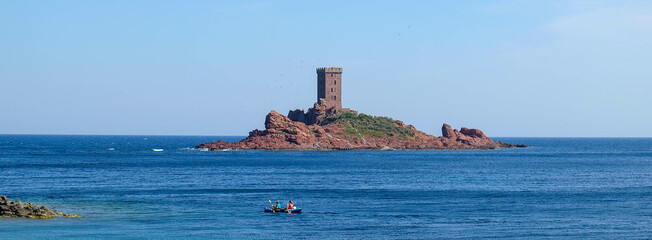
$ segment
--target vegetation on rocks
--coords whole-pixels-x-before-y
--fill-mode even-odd
[[[395,137],[393,136],[404,138],[410,136],[414,136],[415,130],[411,128],[407,127],[388,117],[378,116],[373,116],[361,113],[362,114],[357,114],[348,112],[340,114],[328,116],[327,119],[327,124],[340,124],[344,126],[347,134],[360,137],[364,136],[375,137],[382,137],[386,136]]]

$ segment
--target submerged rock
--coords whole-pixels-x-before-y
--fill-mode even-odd
[[[30,203],[23,203],[20,201],[11,201],[5,196],[0,196],[0,217],[16,217],[29,218],[44,219],[56,217],[72,217],[77,218],[81,216],[71,214],[66,214],[59,211],[54,210],[46,206],[34,205]]]

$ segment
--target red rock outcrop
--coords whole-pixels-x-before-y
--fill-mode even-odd
[[[395,127],[402,128],[413,134],[408,136],[388,134],[380,136],[357,135],[347,131],[347,127],[337,123],[328,123],[327,118],[328,114],[336,114],[335,112],[324,108],[318,103],[303,116],[294,110],[294,117],[303,119],[310,124],[299,121],[295,121],[275,111],[271,111],[266,117],[265,124],[265,130],[254,130],[250,132],[248,137],[238,142],[230,142],[220,141],[202,144],[195,147],[213,150],[244,150],[248,149],[271,150],[339,150],[368,149],[385,150],[389,149],[404,150],[447,149],[496,149],[501,148],[524,147],[524,145],[513,145],[494,141],[485,136],[483,132],[477,129],[462,128],[459,132],[446,123],[442,127],[442,137],[433,136],[417,130],[412,125],[406,125],[401,121],[394,121]]]

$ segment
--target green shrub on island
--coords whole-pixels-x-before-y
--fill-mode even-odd
[[[402,138],[414,136],[415,132],[410,128],[399,126],[392,118],[380,116],[373,116],[361,113],[359,114],[348,112],[343,114],[332,115],[327,117],[327,124],[342,124],[345,128],[345,133],[351,135],[360,137],[365,136],[374,137],[374,138],[387,136],[394,137],[394,136]]]

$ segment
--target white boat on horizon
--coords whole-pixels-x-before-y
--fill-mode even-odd
[[[152,151],[159,152],[161,152],[165,150],[163,149],[152,149]]]

